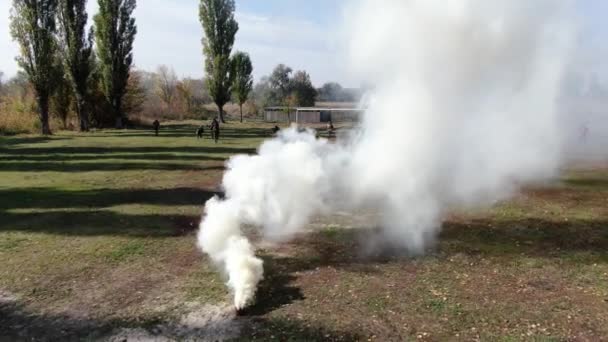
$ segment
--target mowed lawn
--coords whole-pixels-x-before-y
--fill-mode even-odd
[[[220,144],[194,137],[195,122],[164,126],[159,137],[147,130],[99,131],[87,134],[61,133],[47,139],[35,136],[0,137],[0,340],[128,339],[132,338],[276,340],[490,340],[517,341],[608,340],[608,166],[597,165],[564,170],[562,177],[542,187],[527,189],[512,200],[486,210],[453,213],[446,221],[437,242],[424,257],[408,257],[397,251],[370,253],[366,243],[373,232],[365,213],[340,213],[313,221],[310,233],[280,245],[260,244],[259,254],[265,261],[266,273],[255,304],[239,316],[233,312],[223,279],[195,246],[195,234],[205,200],[218,193],[225,158],[238,153],[253,153],[273,125],[232,123],[224,127]]]

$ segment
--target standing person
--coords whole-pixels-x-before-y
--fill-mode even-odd
[[[202,139],[203,137],[205,125],[204,124],[202,125],[198,128],[196,132],[197,136],[197,139]]]
[[[160,123],[157,119],[153,122],[153,126],[155,131],[155,135],[158,136],[159,133]]]
[[[327,124],[327,128],[328,136],[329,138],[334,137],[335,131],[335,127],[334,129],[333,123],[330,119]]]
[[[218,122],[217,118],[214,118],[211,125],[212,138],[214,139],[215,143],[217,143],[219,139],[220,131],[219,120]]]

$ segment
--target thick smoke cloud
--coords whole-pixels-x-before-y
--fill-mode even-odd
[[[255,156],[238,156],[229,161],[223,184],[227,198],[208,201],[198,237],[200,246],[227,274],[229,286],[235,294],[235,307],[242,308],[252,300],[257,283],[262,279],[262,261],[255,256],[253,247],[243,236],[239,227],[245,224],[259,227],[265,239],[286,240],[302,229],[312,217],[336,208],[352,210],[370,208],[381,213],[379,240],[415,253],[422,252],[435,238],[444,214],[451,209],[486,205],[509,196],[520,186],[553,177],[560,164],[563,142],[559,123],[558,99],[574,30],[568,17],[570,2],[547,0],[529,1],[359,0],[350,8],[347,14],[353,70],[358,77],[374,84],[374,91],[366,97],[367,109],[358,128],[341,143],[330,143],[294,128],[284,132],[276,139],[265,142]]]

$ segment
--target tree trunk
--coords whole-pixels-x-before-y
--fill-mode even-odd
[[[49,100],[48,95],[41,94],[37,96],[39,111],[39,115],[41,123],[42,133],[44,135],[51,135],[52,133],[50,129],[49,120]]]
[[[218,112],[219,120],[221,123],[225,123],[224,115],[223,110],[223,106],[217,105],[218,109]]]
[[[88,115],[85,108],[85,104],[82,96],[78,95],[76,97],[76,108],[79,119],[80,125],[80,131],[83,132],[88,132],[89,130],[89,120]]]
[[[240,108],[240,121],[242,124],[243,120],[243,108],[242,110],[243,104],[241,104],[243,103],[239,104]]]
[[[116,119],[115,123],[116,127],[116,129],[122,129],[123,127],[123,116],[121,110],[121,108],[120,99],[115,98],[117,99],[114,99],[112,105]]]
[[[80,128],[81,132],[88,132],[89,130],[89,122],[88,117],[86,113],[81,113],[80,118]]]

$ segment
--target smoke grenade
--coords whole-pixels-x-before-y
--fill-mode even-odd
[[[363,104],[367,109],[349,136],[334,144],[317,138],[311,131],[283,130],[277,138],[264,142],[255,155],[234,157],[229,160],[223,180],[225,199],[213,198],[207,202],[198,237],[199,246],[226,275],[238,310],[253,301],[257,285],[263,276],[263,263],[255,254],[255,249],[240,230],[244,224],[258,227],[264,240],[285,241],[304,229],[311,219],[337,209],[355,211],[362,208],[371,209],[381,214],[377,239],[419,254],[436,238],[443,217],[449,210],[485,206],[512,195],[519,187],[553,177],[561,161],[562,141],[558,121],[557,100],[571,45],[573,28],[568,16],[573,6],[569,1],[537,0],[486,1],[476,0],[360,0],[350,4],[347,10],[348,48],[353,75],[374,85]]]

